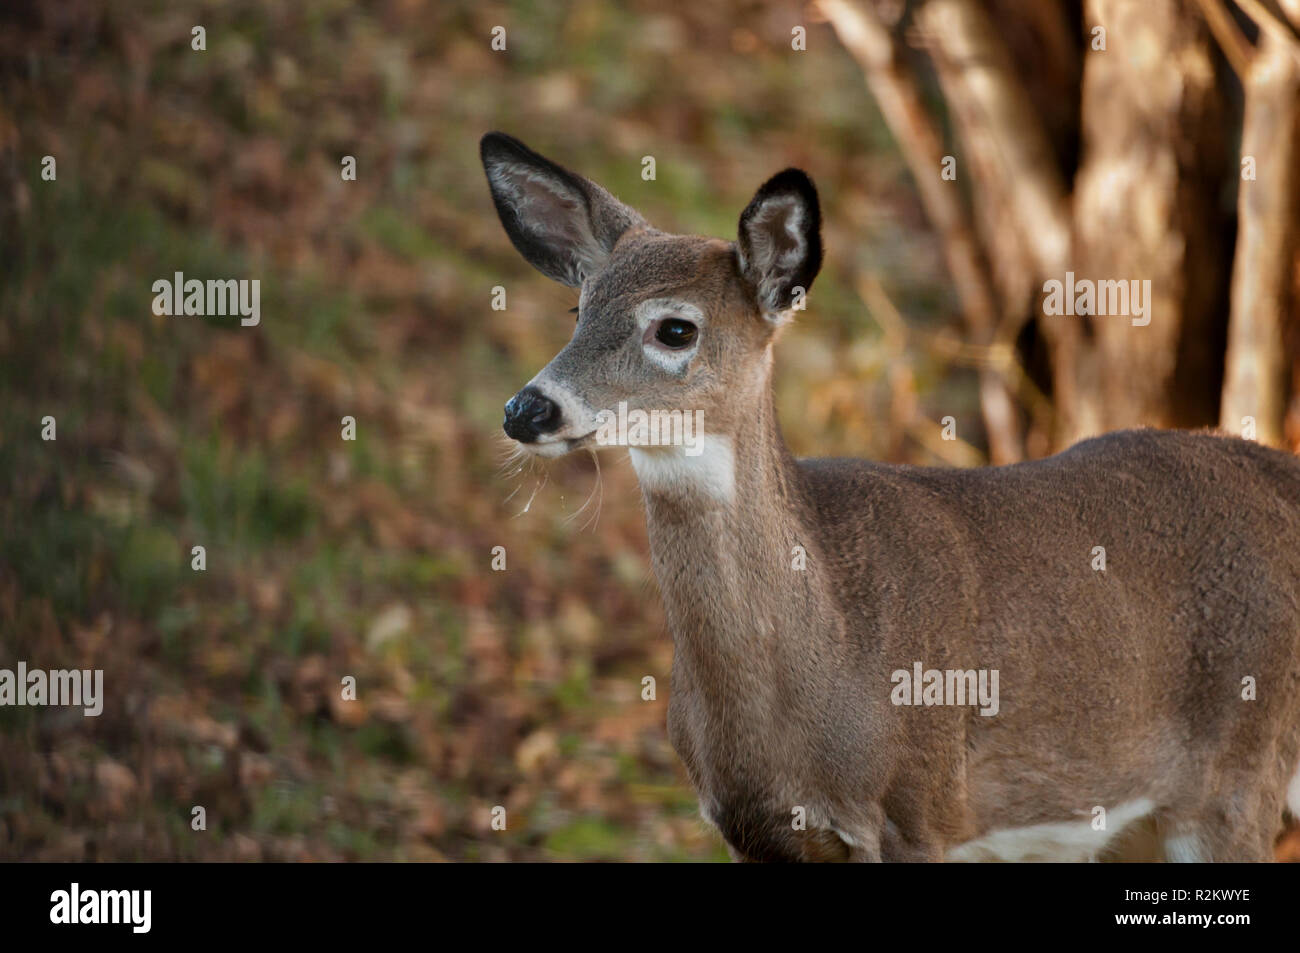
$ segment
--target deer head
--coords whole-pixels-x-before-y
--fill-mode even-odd
[[[741,215],[736,242],[660,232],[598,185],[546,159],[508,135],[490,132],[481,141],[481,156],[498,214],[515,248],[542,273],[580,291],[577,320],[572,339],[505,407],[504,431],[529,452],[550,457],[595,444],[602,415],[624,405],[628,411],[695,414],[709,437],[725,446],[762,402],[768,386],[772,342],[809,290],[821,264],[820,216],[816,190],[804,172],[790,168],[765,182]]]

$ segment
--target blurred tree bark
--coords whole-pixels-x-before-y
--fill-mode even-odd
[[[1279,445],[1284,441],[1288,403],[1300,399],[1300,387],[1292,387],[1296,327],[1287,328],[1288,297],[1295,307],[1295,275],[1300,272],[1296,232],[1300,209],[1300,58],[1285,40],[1267,34],[1248,68],[1242,138],[1242,160],[1251,167],[1241,185],[1238,203],[1239,234],[1236,251],[1221,427],[1238,430],[1244,417],[1254,417],[1260,440]],[[1287,334],[1292,335],[1291,361],[1287,361]]]
[[[1300,0],[1040,0],[821,0],[820,8],[860,64],[917,182],[923,204],[938,228],[971,341],[1000,354],[1014,341],[1020,358],[1044,357],[1038,383],[1051,397],[1048,414],[1023,399],[1025,370],[1015,361],[991,361],[980,382],[991,459],[1001,462],[1066,446],[1087,435],[1128,426],[1221,427],[1237,434],[1251,417],[1258,440],[1300,448],[1300,40]],[[1126,315],[1046,315],[1044,281],[1078,281],[1150,280],[1149,323],[1137,326]],[[966,194],[940,176],[944,120],[951,124]],[[932,71],[946,108],[942,117],[923,108],[927,71]]]

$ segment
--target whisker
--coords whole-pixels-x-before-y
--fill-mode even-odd
[[[518,444],[511,441],[506,450],[505,457],[498,471],[499,478],[507,480],[526,473],[531,467],[533,458]],[[514,489],[502,502],[509,503],[523,486],[526,481],[526,477],[521,479]]]
[[[596,499],[596,506],[591,516],[579,527],[580,531],[584,531],[595,526],[598,522],[603,503],[603,477],[600,464],[599,457],[594,448],[585,447],[589,454],[595,466],[596,479],[592,491],[583,505],[565,520],[566,524],[580,516]]]
[[[540,491],[546,486],[549,481],[549,471],[543,470],[542,478],[534,487],[533,491],[528,500],[521,511],[515,515],[518,518],[529,512],[532,504]]]

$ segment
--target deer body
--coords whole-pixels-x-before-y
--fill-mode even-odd
[[[750,860],[1088,859],[1125,846],[1182,860],[1262,860],[1270,856],[1292,777],[1291,809],[1300,806],[1300,460],[1246,441],[1180,432],[1130,431],[1094,438],[1052,458],[1010,467],[956,470],[792,458],[780,434],[771,394],[772,348],[797,288],[807,289],[820,261],[816,196],[801,173],[783,173],[762,188],[742,217],[739,243],[664,235],[599,188],[497,133],[484,138],[483,157],[500,215],[517,247],[543,271],[581,288],[578,327],[570,344],[507,407],[507,433],[545,456],[589,444],[596,409],[629,399],[644,407],[704,408],[708,435],[698,456],[677,447],[634,447],[629,451],[643,491],[653,563],[676,647],[667,730],[710,819],[738,858]],[[996,673],[1000,698],[985,714],[973,704],[915,704],[894,680],[919,666],[925,670]],[[1253,700],[1242,698],[1246,678],[1255,680]]]
[[[669,720],[671,738],[701,796],[703,809],[741,855],[757,859],[1003,857],[1096,857],[1132,822],[1151,816],[1169,838],[1205,859],[1267,858],[1281,818],[1283,793],[1300,760],[1300,554],[1278,544],[1300,537],[1300,467],[1282,455],[1248,443],[1204,435],[1135,431],[1089,440],[1058,457],[997,471],[934,470],[837,461],[785,461],[786,488],[755,479],[745,508],[688,507],[650,488],[645,491],[656,576],[672,581],[664,596],[676,648]],[[986,719],[972,707],[899,707],[890,703],[883,673],[912,668],[915,659],[931,669],[998,669],[1002,694],[998,716]],[[795,544],[810,553],[802,584],[771,575]],[[790,813],[801,804],[825,838],[791,830]],[[998,833],[1043,827],[1030,844],[999,845]],[[1108,569],[1090,569],[1092,547],[1107,541]],[[1243,703],[1241,678],[1256,672],[1258,700]],[[1170,471],[1186,473],[1187,483],[1159,492]],[[1109,812],[1106,831],[1091,829],[1097,805]],[[1233,814],[1235,831],[1202,821]]]

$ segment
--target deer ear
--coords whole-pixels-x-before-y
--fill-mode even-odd
[[[741,272],[754,289],[761,309],[769,319],[776,320],[798,302],[799,290],[808,291],[821,266],[822,254],[819,205],[816,190],[810,178],[799,169],[787,169],[768,180],[757,192],[740,217],[738,247]]]
[[[508,135],[493,131],[481,138],[480,153],[496,209],[507,233],[517,250],[537,269],[560,283],[579,288],[584,279],[602,270],[618,238],[630,227],[646,224],[640,216],[596,184],[557,165]]]

